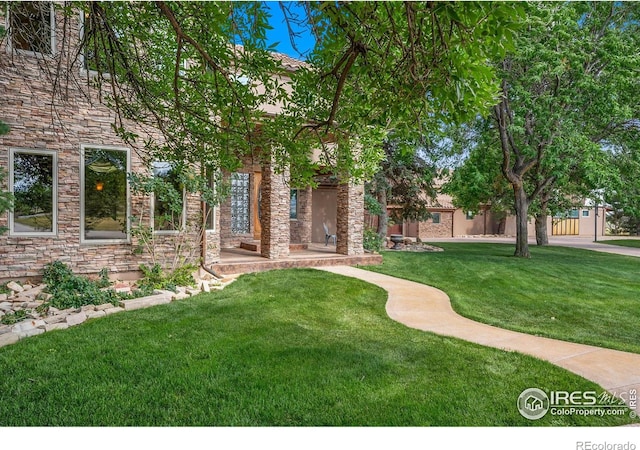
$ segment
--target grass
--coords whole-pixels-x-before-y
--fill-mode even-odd
[[[67,330],[49,332],[0,349],[0,426],[464,426],[604,426],[630,423],[629,417],[546,416],[534,422],[519,416],[516,399],[525,388],[601,391],[595,384],[545,362],[521,354],[504,352],[411,329],[389,319],[384,311],[386,292],[361,281],[309,269],[293,269],[244,276],[223,291],[200,295],[186,301],[105,317]]]
[[[372,270],[431,285],[441,289],[449,295],[454,309],[460,314],[475,320],[505,328],[558,339],[640,353],[640,259],[585,250],[552,246],[531,248],[532,259],[513,258],[513,245],[472,243],[437,243],[446,251],[438,253],[385,252],[383,265],[370,268]]]
[[[614,240],[603,240],[597,241],[600,243],[627,247],[640,248],[640,239],[616,239]]]

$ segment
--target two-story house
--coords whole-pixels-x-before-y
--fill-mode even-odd
[[[63,22],[62,11],[55,8],[52,2],[10,2],[0,10],[0,22],[7,30],[0,43],[0,120],[8,124],[10,132],[0,136],[0,166],[8,175],[7,185],[0,187],[13,193],[15,200],[12,210],[0,216],[0,225],[9,228],[0,238],[0,279],[38,276],[46,264],[56,260],[69,264],[77,273],[94,273],[106,267],[111,273],[120,274],[137,271],[140,264],[151,264],[156,259],[166,265],[173,261],[197,263],[208,269],[224,261],[224,249],[252,245],[260,256],[268,260],[288,260],[292,248],[305,248],[314,242],[325,244],[325,224],[336,236],[335,255],[363,255],[363,186],[347,182],[338,183],[331,178],[320,179],[317,188],[292,189],[286,172],[281,174],[267,164],[247,159],[243,167],[234,173],[226,173],[231,187],[229,196],[219,205],[207,205],[198,194],[184,194],[182,215],[170,224],[162,221],[163,205],[151,196],[135,194],[131,188],[128,174],[153,172],[154,176],[171,178],[171,166],[161,161],[143,165],[144,151],[124,142],[113,130],[114,112],[98,100],[100,96],[91,94],[91,83],[67,84],[63,103],[59,103],[60,85],[50,78],[44,68],[55,60],[54,55],[63,51],[62,42],[67,46],[80,45],[82,13]],[[135,230],[142,226],[150,228],[155,254],[146,250]],[[81,58],[70,65],[74,76],[91,77]],[[302,62],[274,53],[289,73],[297,69]],[[158,133],[129,122],[128,127],[141,136],[153,136]],[[265,108],[265,114],[278,114],[278,107]],[[277,75],[287,81],[286,73]]]

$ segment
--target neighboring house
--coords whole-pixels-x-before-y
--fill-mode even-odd
[[[437,198],[428,209],[431,214],[431,218],[421,222],[407,221],[389,226],[387,235],[396,234],[401,234],[407,237],[414,237],[424,241],[430,238],[462,237],[467,236],[498,235],[516,236],[516,223],[515,216],[492,211],[490,205],[481,205],[477,214],[454,207],[451,196],[444,194],[438,194]],[[548,218],[547,225],[549,236],[567,236],[571,235],[580,236],[604,236],[606,232],[606,217],[608,209],[601,205],[597,207],[598,216],[596,220],[596,208],[592,201],[586,200],[581,208],[575,208],[563,214]],[[535,221],[531,219],[528,228],[529,237],[535,237]],[[395,206],[388,206],[389,214],[393,210]]]
[[[16,195],[14,210],[0,216],[0,226],[5,225],[10,230],[0,237],[0,279],[39,275],[47,263],[60,260],[70,265],[76,273],[94,273],[104,268],[117,273],[137,271],[141,263],[150,264],[153,260],[149,252],[142,251],[140,237],[131,231],[138,225],[151,226],[157,257],[166,265],[178,259],[209,267],[220,260],[223,249],[253,243],[263,257],[270,259],[288,258],[292,243],[302,248],[312,242],[324,242],[323,222],[337,235],[336,254],[362,255],[363,213],[363,185],[339,184],[331,178],[319,178],[318,188],[291,189],[287,175],[276,174],[272,167],[248,159],[237,173],[223,174],[230,179],[231,196],[221,205],[204,205],[199,195],[184,195],[184,213],[170,224],[157,219],[164,213],[163,205],[148,196],[134,195],[129,185],[127,173],[148,173],[140,150],[127,145],[113,132],[114,112],[78,90],[68,92],[64,107],[52,104],[54,86],[40,68],[50,54],[60,50],[62,23],[50,2],[12,2],[6,18],[6,8],[0,9],[0,20],[9,30],[0,47],[0,119],[9,125],[11,132],[0,137],[0,166],[9,174],[8,189]],[[171,165],[158,160],[151,167],[154,176],[171,177]],[[35,35],[17,33],[23,22],[39,21]],[[80,20],[80,16],[66,31],[80,45]],[[301,63],[286,56],[276,54],[288,71],[294,71]],[[156,132],[129,122],[130,129],[142,136],[158,136]],[[79,61],[74,69],[79,76],[90,76]],[[278,114],[278,105],[265,107],[265,114]],[[51,11],[50,15],[34,13],[43,5]]]

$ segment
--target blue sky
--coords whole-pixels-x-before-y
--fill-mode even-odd
[[[286,23],[284,21],[283,13],[278,2],[265,2],[270,10],[272,16],[270,22],[273,29],[267,31],[267,39],[269,43],[280,42],[277,47],[277,51],[298,59],[306,59],[305,53],[309,51],[313,46],[313,37],[309,32],[305,32],[300,38],[296,38],[296,45],[299,51],[303,52],[303,56],[292,47]],[[297,12],[301,15],[304,15],[304,10],[299,7],[293,5],[294,2],[283,2],[290,4],[293,8],[292,10]]]

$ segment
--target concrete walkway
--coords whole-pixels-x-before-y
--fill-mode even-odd
[[[594,382],[614,394],[624,393],[628,397],[628,392],[633,389],[640,395],[640,354],[636,354],[555,340],[502,329],[470,320],[459,315],[452,310],[449,297],[442,291],[426,285],[348,266],[332,266],[319,269],[342,275],[357,278],[376,285],[386,290],[388,294],[386,310],[389,317],[409,327],[442,335],[454,337],[482,345],[510,351],[516,351],[548,361]],[[640,406],[636,412],[640,413]]]

